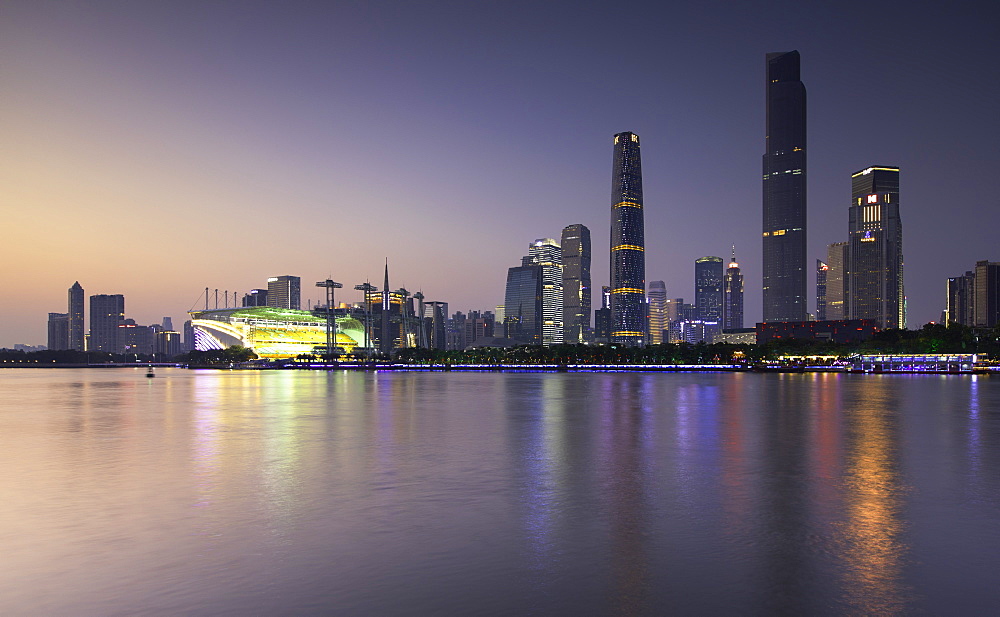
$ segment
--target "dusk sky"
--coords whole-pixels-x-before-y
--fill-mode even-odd
[[[243,293],[285,273],[303,277],[303,303],[323,297],[313,282],[330,277],[346,285],[338,300],[359,301],[353,286],[368,279],[381,286],[383,262],[388,257],[392,284],[450,304],[450,311],[491,310],[502,301],[507,267],[516,266],[533,238],[558,237],[564,225],[583,222],[593,232],[593,287],[607,283],[613,133],[633,130],[642,140],[648,280],[665,280],[668,296],[693,300],[693,260],[709,254],[727,258],[734,243],[746,280],[746,324],[761,318],[761,158],[764,146],[764,54],[798,49],[808,98],[809,270],[831,242],[846,240],[851,173],[873,164],[899,165],[909,328],[940,318],[947,279],[971,269],[976,260],[1000,261],[1000,110],[1000,14],[995,3],[884,3],[278,2],[0,2],[0,210],[3,222],[0,243],[0,346],[46,343],[46,313],[66,311],[67,289],[78,279],[87,294],[123,293],[127,316],[145,325],[171,315],[178,329],[206,287]],[[809,312],[816,310],[811,272]]]

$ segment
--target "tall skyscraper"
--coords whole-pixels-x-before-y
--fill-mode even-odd
[[[542,344],[546,346],[563,343],[563,275],[562,252],[560,245],[553,239],[548,238],[534,240],[529,246],[529,257],[531,262],[541,267],[542,281]]]
[[[806,90],[800,79],[800,57],[797,51],[766,54],[766,144],[763,162],[763,321],[805,321],[807,313],[807,268],[806,245],[807,214],[806,193]]]
[[[504,324],[505,336],[525,343],[538,344],[542,343],[542,266],[529,263],[521,266],[509,268],[506,283],[504,311]]]
[[[84,311],[84,291],[79,282],[75,282],[68,292],[68,349],[83,351],[85,350],[85,332],[86,334]]]
[[[611,265],[611,342],[635,346],[643,344],[645,336],[645,283],[644,226],[640,143],[637,135],[629,131],[614,135],[610,261]]]
[[[301,306],[300,283],[300,277],[287,275],[268,278],[267,293],[267,306],[287,309],[300,310]]]
[[[592,337],[590,325],[591,303],[591,237],[590,230],[582,224],[572,224],[563,229],[561,239],[562,256],[563,326],[563,341],[570,344],[577,344],[589,341]]]
[[[848,262],[847,258],[848,242],[839,242],[828,245],[826,264],[827,268],[825,279],[826,283],[825,310],[825,320],[842,320],[846,318],[844,299],[845,271]],[[824,320],[821,316],[819,319]]]
[[[991,328],[1000,323],[1000,262],[984,261],[977,261],[974,271],[973,325],[977,327],[987,327]]]
[[[695,260],[695,303],[699,320],[722,323],[723,311],[723,259],[716,256],[707,256]]]
[[[905,328],[905,309],[903,273],[902,229],[899,211],[899,169],[895,167],[872,166],[852,174],[852,200],[849,212],[849,238],[847,274],[845,288],[845,301],[848,319],[874,319],[879,328]]]
[[[744,279],[735,255],[735,247],[733,247],[733,253],[731,261],[727,267],[723,283],[723,316],[722,327],[726,330],[739,329],[743,328],[744,318]]]
[[[648,340],[650,344],[660,344],[664,342],[664,332],[668,327],[669,323],[667,317],[667,297],[665,281],[651,281],[649,285],[648,298],[649,325],[648,330],[649,335]]]
[[[819,259],[816,259],[816,320],[823,321],[827,320],[827,312],[826,308],[827,296],[827,277],[829,269],[829,265]]]
[[[49,350],[65,350],[70,349],[69,344],[69,314],[65,313],[48,313],[48,320],[47,324],[48,334],[47,346]]]
[[[90,341],[89,350],[115,353],[119,353],[118,338],[118,326],[124,323],[125,319],[124,302],[124,296],[120,294],[110,295],[106,294],[90,295]]]

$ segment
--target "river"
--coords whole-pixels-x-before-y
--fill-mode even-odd
[[[218,615],[279,614],[398,615],[691,615],[989,614],[1000,604],[1000,376],[704,373],[470,373],[160,370],[149,380],[141,369],[0,369],[0,536],[4,567],[0,574],[0,613],[23,615]]]

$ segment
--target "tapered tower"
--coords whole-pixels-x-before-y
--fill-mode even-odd
[[[643,344],[645,336],[645,286],[644,227],[640,145],[638,136],[630,131],[614,135],[610,256],[611,268],[611,342],[637,346]]]

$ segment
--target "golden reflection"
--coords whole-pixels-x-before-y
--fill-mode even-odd
[[[896,415],[899,406],[885,380],[893,377],[873,377],[858,383],[854,399],[859,401],[858,406],[847,411],[849,438],[845,467],[846,511],[847,520],[844,527],[847,598],[866,614],[899,614],[905,607],[902,566],[906,547],[902,539],[903,528],[900,517],[902,487],[896,465],[896,448],[899,436]]]

